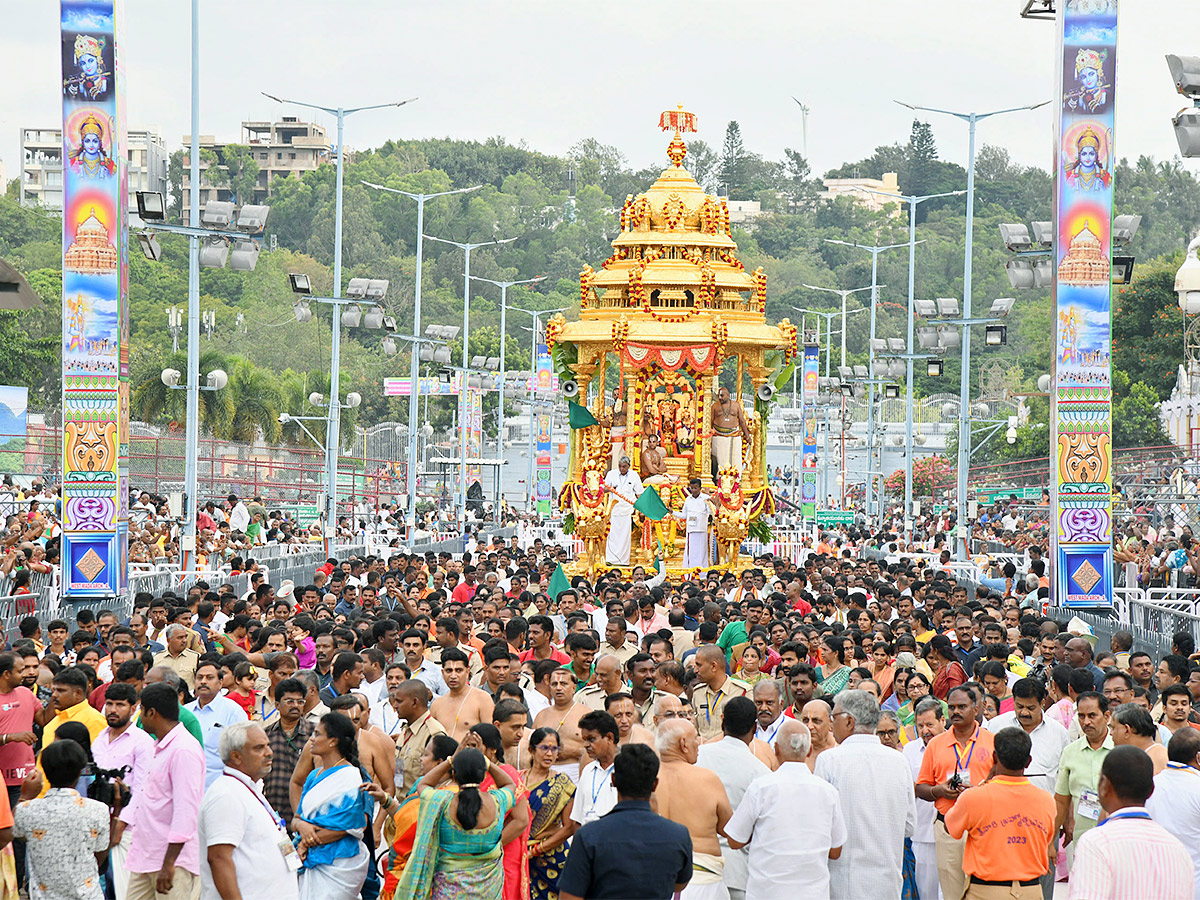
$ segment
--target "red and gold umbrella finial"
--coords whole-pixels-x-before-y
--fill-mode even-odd
[[[660,116],[660,128],[664,131],[674,130],[674,135],[668,147],[667,155],[674,166],[681,166],[687,152],[686,145],[682,138],[682,133],[695,133],[697,130],[695,114],[685,111],[682,104],[678,104],[676,109],[662,112]]]

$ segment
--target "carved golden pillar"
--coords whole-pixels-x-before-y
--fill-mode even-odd
[[[762,453],[766,438],[765,425],[753,408],[747,422],[751,425],[752,445],[746,469],[746,482],[743,486],[743,492],[747,495],[761,490],[764,482],[762,467]],[[745,369],[751,380],[753,397],[757,401],[758,390],[766,384],[770,371],[761,365],[761,350],[754,362],[746,362]]]

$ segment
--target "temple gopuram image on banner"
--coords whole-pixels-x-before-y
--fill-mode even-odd
[[[776,326],[765,321],[766,277],[761,268],[749,273],[738,257],[725,200],[706,193],[686,168],[685,132],[695,131],[695,117],[681,108],[663,113],[659,125],[674,134],[666,152],[671,164],[645,193],[625,199],[612,255],[596,269],[586,265],[580,276],[581,303],[578,321],[566,321],[560,313],[547,323],[547,340],[562,389],[571,404],[571,439],[567,481],[558,493],[565,526],[585,547],[570,569],[574,574],[654,565],[659,558],[674,578],[713,568],[738,568],[738,548],[748,534],[764,534],[760,517],[774,513],[775,505],[764,476],[767,422],[776,389],[791,380],[798,353],[797,329],[786,319]],[[710,511],[705,554],[699,553],[697,517],[683,518],[683,507],[692,478],[698,478]],[[640,496],[628,496],[639,481]]]

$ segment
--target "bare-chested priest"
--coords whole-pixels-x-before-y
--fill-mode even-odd
[[[688,828],[693,846],[693,876],[680,896],[680,900],[712,900],[729,897],[723,880],[724,863],[718,839],[732,815],[732,809],[722,782],[715,772],[696,765],[700,743],[699,735],[691,723],[682,719],[670,719],[659,725],[656,737],[656,749],[662,761],[654,798],[657,813]]]
[[[430,708],[430,713],[456,741],[461,742],[471,727],[478,723],[492,723],[493,701],[491,695],[480,689],[471,686],[469,682],[469,659],[463,651],[455,647],[444,648],[441,655],[442,676],[449,693],[435,699]]]
[[[732,400],[728,389],[722,386],[712,407],[711,417],[712,425],[711,452],[718,470],[730,466],[741,468],[743,443],[750,440],[751,434],[744,410],[740,403]]]
[[[575,701],[575,679],[568,668],[560,668],[550,672],[549,681],[552,704],[539,712],[534,721],[534,729],[549,727],[558,732],[561,748],[557,763],[552,767],[553,771],[566,774],[576,785],[579,781],[584,745],[578,721],[590,711],[588,707]]]
[[[678,478],[669,474],[666,462],[666,451],[661,445],[659,435],[651,433],[646,439],[646,444],[641,453],[640,459],[642,466],[642,481],[644,485],[659,485],[677,482]]]

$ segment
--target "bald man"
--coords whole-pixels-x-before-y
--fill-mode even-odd
[[[658,695],[652,707],[655,733],[660,729],[663,723],[675,720],[685,719],[682,702],[679,697],[672,694],[663,693]]]
[[[700,743],[699,735],[691,723],[681,718],[665,721],[658,729],[655,746],[661,760],[654,800],[659,815],[685,826],[691,836],[693,848],[693,877],[680,895],[680,900],[728,900],[729,894],[723,880],[724,864],[718,839],[733,812],[722,782],[715,772],[696,765]]]
[[[811,747],[805,761],[811,772],[815,770],[816,761],[821,753],[836,746],[832,725],[832,711],[828,703],[822,699],[815,699],[805,704],[801,711],[800,721],[808,728],[811,738]]]

